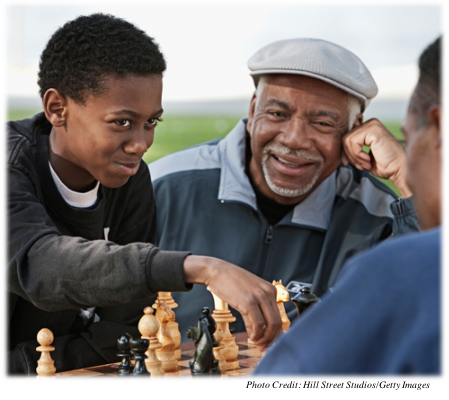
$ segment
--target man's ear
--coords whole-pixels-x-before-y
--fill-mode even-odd
[[[255,110],[257,99],[256,93],[255,91],[250,102],[247,125],[247,130],[251,135],[252,126]]]
[[[428,114],[428,119],[430,123],[429,130],[432,130],[431,131],[434,136],[434,140],[437,147],[437,148],[441,148],[442,144],[441,131],[441,107],[438,105],[434,105],[429,109]]]
[[[66,124],[67,112],[67,101],[66,97],[61,94],[57,89],[52,88],[47,90],[43,98],[43,106],[45,115],[48,120],[53,126],[58,127],[64,126]]]
[[[363,114],[361,113],[357,115],[354,123],[352,129],[353,129],[363,124]]]

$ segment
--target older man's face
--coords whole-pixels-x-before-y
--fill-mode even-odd
[[[348,114],[347,93],[325,82],[310,77],[295,75],[273,75],[264,78],[259,84],[257,91],[251,102],[247,128],[251,135],[251,148],[253,156],[250,163],[250,172],[255,185],[267,196],[282,204],[295,204],[302,200],[332,173],[340,165],[341,136],[348,131]]]

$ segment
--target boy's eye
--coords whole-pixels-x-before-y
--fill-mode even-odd
[[[162,122],[162,118],[158,117],[160,118],[151,118],[146,122],[151,126],[156,126],[158,122]]]
[[[115,121],[117,125],[124,127],[132,126],[131,125],[131,121],[127,119],[120,119]]]

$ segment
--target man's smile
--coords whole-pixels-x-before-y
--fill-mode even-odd
[[[271,153],[270,155],[276,160],[281,163],[287,166],[294,168],[300,167],[312,164],[316,163],[312,161],[307,159],[307,160],[293,156],[285,155],[284,154],[280,155],[279,154]]]

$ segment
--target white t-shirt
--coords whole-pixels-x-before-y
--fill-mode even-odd
[[[98,194],[99,182],[97,184],[93,189],[87,192],[82,193],[73,191],[66,186],[60,179],[52,167],[49,160],[49,165],[52,176],[57,187],[59,192],[63,198],[70,206],[80,208],[88,208],[92,206],[96,203]],[[84,309],[80,309],[80,316],[87,322],[91,318],[95,311],[95,307]],[[95,314],[94,322],[99,321],[99,317]]]

